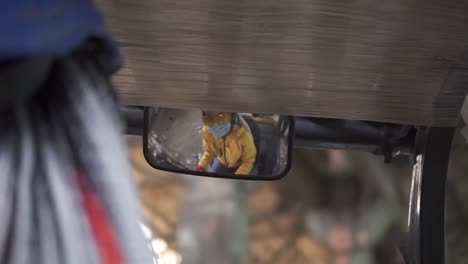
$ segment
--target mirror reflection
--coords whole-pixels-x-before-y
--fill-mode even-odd
[[[285,116],[266,114],[218,112],[198,110],[191,110],[160,108],[148,108],[145,121],[146,125],[145,156],[149,163],[157,169],[175,171],[183,173],[206,175],[206,173],[213,173],[219,176],[230,177],[243,175],[258,176],[276,178],[284,175],[288,167],[290,153],[291,133],[291,121],[289,117]]]

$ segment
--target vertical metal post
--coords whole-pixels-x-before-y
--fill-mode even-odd
[[[425,128],[421,128],[418,134],[415,151],[416,159],[416,163],[414,169],[410,203],[409,230],[409,235],[408,240],[410,248],[410,263],[420,263],[424,264],[437,263],[445,263],[445,199],[447,172],[452,140],[455,129],[454,127],[429,127]]]

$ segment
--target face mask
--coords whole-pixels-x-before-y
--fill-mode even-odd
[[[214,125],[208,127],[209,132],[213,134],[214,136],[219,137],[223,137],[230,131],[231,127],[231,123],[229,123],[222,125],[218,124],[214,124]]]

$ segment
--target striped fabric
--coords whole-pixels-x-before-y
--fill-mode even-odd
[[[85,206],[83,196],[77,183],[79,172],[85,177],[89,190],[94,193],[100,201],[118,242],[118,246],[124,263],[153,263],[145,239],[138,223],[141,219],[136,190],[130,176],[130,168],[125,149],[121,136],[122,128],[118,114],[118,105],[110,84],[98,65],[97,60],[87,51],[80,50],[55,62],[48,79],[35,95],[0,111],[0,263],[13,264],[45,263],[50,264],[101,264],[99,250]]]

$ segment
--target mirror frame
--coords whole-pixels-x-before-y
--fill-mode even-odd
[[[287,116],[289,123],[289,131],[287,160],[287,164],[283,171],[279,174],[272,177],[268,177],[264,175],[255,175],[257,176],[249,175],[231,175],[215,173],[203,171],[197,171],[187,170],[175,168],[163,168],[154,166],[150,161],[150,154],[148,146],[149,114],[150,108],[154,107],[145,107],[144,110],[143,142],[143,154],[146,162],[153,168],[159,170],[182,174],[198,176],[217,178],[227,179],[244,180],[267,181],[271,181],[278,180],[282,178],[287,175],[290,170],[292,166],[292,158],[295,130],[295,119],[291,116]],[[181,108],[174,108],[177,109],[183,109]]]

